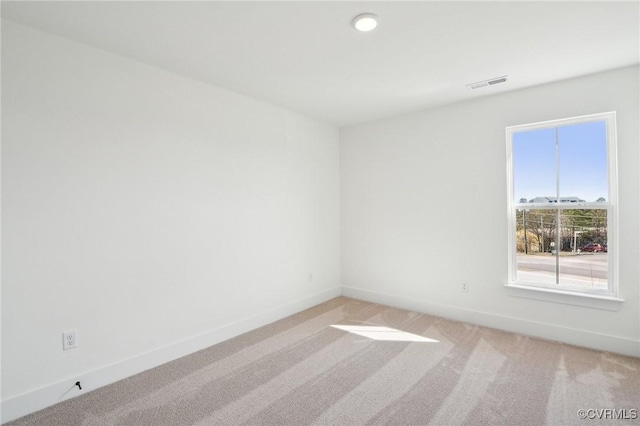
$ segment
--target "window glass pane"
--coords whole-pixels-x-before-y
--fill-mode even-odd
[[[607,289],[608,257],[607,234],[607,209],[563,209],[559,211],[559,226],[557,226],[558,211],[550,209],[516,209],[516,245],[517,279],[536,284],[551,286],[558,285],[575,287],[581,289]]]
[[[514,133],[512,146],[513,152],[514,194],[514,203],[533,202],[546,202],[546,196],[554,200],[557,195],[555,138],[555,128],[529,131]]]
[[[557,227],[556,228],[557,211],[546,209],[516,209],[516,245],[517,279],[545,285],[556,285],[556,267],[555,246]]]
[[[591,202],[608,200],[607,140],[606,125],[605,121],[597,121],[559,127],[558,132],[559,166],[559,194],[562,201],[583,201]]]
[[[561,285],[575,286],[584,289],[607,289],[608,256],[607,235],[607,209],[566,209],[560,211],[560,223],[561,249],[559,253],[559,281]]]

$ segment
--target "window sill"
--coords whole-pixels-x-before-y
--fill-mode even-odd
[[[522,285],[514,283],[504,285],[509,295],[515,297],[519,297],[550,302],[613,311],[619,311],[622,305],[625,300],[619,297],[589,293],[580,293],[562,290]]]

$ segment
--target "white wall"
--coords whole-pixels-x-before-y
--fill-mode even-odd
[[[479,99],[472,101],[341,129],[342,276],[343,294],[428,312],[452,318],[591,347],[640,356],[639,233],[639,71],[638,66]],[[531,291],[514,292],[504,287],[507,282],[507,235],[505,126],[617,110],[620,218],[620,294],[627,302],[610,304],[603,309],[575,305],[577,298],[564,298],[560,304],[525,298]],[[459,289],[462,282],[470,283],[470,292],[463,295]]]
[[[339,129],[263,103],[218,89],[161,70],[3,20],[2,27],[2,266],[2,381],[4,420],[53,402],[81,376],[87,390],[339,295]],[[63,353],[61,332],[77,328],[80,347]],[[31,404],[36,393],[42,393],[39,403]]]

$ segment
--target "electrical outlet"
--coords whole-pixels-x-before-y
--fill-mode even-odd
[[[311,282],[313,281],[313,274],[311,273],[309,273],[308,277],[308,281]]]
[[[469,291],[469,284],[467,283],[462,283],[461,286],[461,292],[466,293],[470,292]]]
[[[68,350],[77,347],[77,331],[75,330],[70,330],[72,331],[63,332],[63,350]]]

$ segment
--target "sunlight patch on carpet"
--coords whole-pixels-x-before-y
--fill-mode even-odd
[[[388,327],[380,326],[343,325],[330,325],[332,327],[368,338],[373,340],[386,341],[399,341],[422,342],[438,343],[439,341]]]

